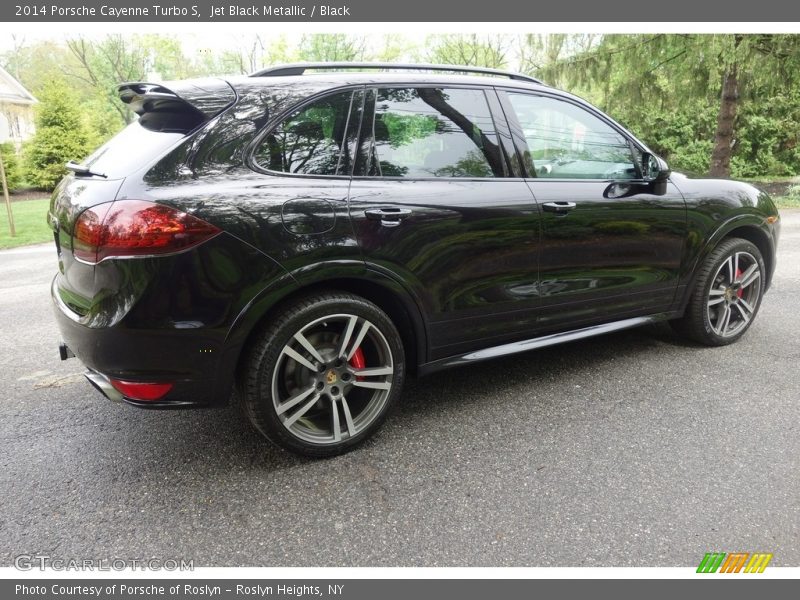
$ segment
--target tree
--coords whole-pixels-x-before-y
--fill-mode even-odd
[[[121,35],[111,35],[98,42],[92,42],[83,37],[67,40],[67,46],[79,63],[80,68],[68,71],[68,75],[82,81],[93,88],[97,94],[105,98],[107,102],[119,115],[125,124],[132,122],[134,117],[129,108],[117,98],[117,87],[120,83],[128,81],[143,81],[147,73],[148,51]]]
[[[772,123],[786,122],[788,113],[795,114],[789,102],[777,104],[767,99],[792,97],[800,82],[797,69],[800,62],[800,35],[734,35],[640,34],[636,35],[606,35],[586,50],[568,55],[541,67],[539,72],[547,81],[560,83],[588,97],[614,116],[633,127],[658,151],[670,158],[673,153],[679,167],[709,173],[714,176],[788,174],[800,171],[800,156],[793,156],[779,135],[769,147],[744,133],[755,130],[751,125],[765,118]],[[785,129],[785,136],[791,136],[792,129]]]
[[[26,147],[25,157],[27,180],[36,187],[48,190],[52,189],[65,173],[64,164],[71,160],[80,161],[88,152],[88,139],[80,113],[79,105],[71,93],[70,86],[62,80],[53,80],[42,87],[38,95],[39,103],[36,108],[36,133]]]
[[[364,37],[345,34],[313,34],[302,36],[297,52],[298,58],[303,61],[318,62],[347,61],[363,61],[367,52],[366,41]]]
[[[14,144],[10,142],[0,144],[0,152],[5,170],[6,179],[9,192],[12,192],[22,186],[22,171],[20,167],[18,155]]]
[[[479,66],[493,68],[503,68],[507,65],[511,42],[510,36],[496,35],[490,35],[480,36],[476,34],[446,34],[429,36],[426,45],[429,49],[427,55],[429,62],[470,66]]]

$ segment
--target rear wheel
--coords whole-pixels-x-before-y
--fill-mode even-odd
[[[401,393],[405,366],[400,336],[390,319],[375,305],[360,297],[344,293],[328,293],[308,297],[279,312],[271,320],[272,324],[263,331],[247,356],[241,382],[243,407],[254,426],[271,441],[288,450],[309,456],[330,456],[344,452],[371,436],[380,426]]]
[[[673,324],[678,331],[703,344],[716,346],[729,344],[739,339],[751,325],[758,312],[763,294],[765,267],[761,253],[755,245],[744,239],[732,238],[723,241],[709,256],[701,269],[684,316]]]

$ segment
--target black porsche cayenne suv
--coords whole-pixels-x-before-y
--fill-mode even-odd
[[[702,344],[723,345],[739,339],[753,322],[774,270],[780,218],[769,196],[748,184],[725,180],[693,179],[673,172],[636,137],[587,102],[519,74],[459,66],[347,64],[285,65],[236,79],[122,84],[118,93],[140,118],[71,171],[54,193],[49,214],[60,266],[51,288],[66,358],[75,355],[88,367],[87,378],[109,398],[149,407],[222,405],[237,397],[256,428],[272,441],[292,451],[317,456],[341,453],[374,433],[398,399],[406,374],[424,375],[442,369],[665,319]]]

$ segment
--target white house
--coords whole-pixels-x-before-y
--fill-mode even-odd
[[[0,143],[11,141],[18,147],[25,140],[32,136],[35,130],[34,125],[33,105],[38,101],[15,78],[0,66]]]

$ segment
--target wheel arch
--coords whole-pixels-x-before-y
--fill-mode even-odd
[[[364,272],[362,262],[362,272],[333,277],[286,281],[276,289],[276,285],[264,290],[239,318],[229,334],[227,345],[232,353],[228,358],[230,370],[238,375],[243,357],[264,324],[278,311],[300,298],[327,291],[340,291],[355,294],[373,303],[386,313],[395,325],[402,339],[408,373],[416,374],[418,365],[425,361],[427,356],[427,333],[421,312],[413,298],[397,282],[378,273],[368,271]]]
[[[753,219],[738,219],[727,223],[725,226],[719,228],[698,254],[691,272],[691,276],[685,289],[680,307],[680,313],[684,311],[694,289],[699,272],[704,262],[711,252],[727,239],[736,238],[744,239],[754,244],[759,250],[765,263],[766,273],[766,283],[765,292],[770,286],[775,266],[775,256],[773,240],[760,221]]]

